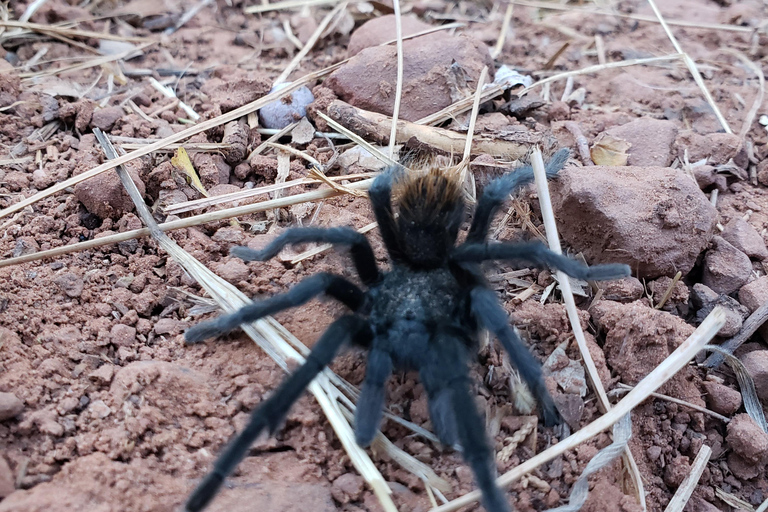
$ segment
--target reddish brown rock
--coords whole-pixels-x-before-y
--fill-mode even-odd
[[[352,473],[346,473],[337,478],[332,484],[331,493],[334,499],[344,505],[350,501],[357,501],[362,495],[365,488],[365,482],[363,478],[356,474]]]
[[[14,418],[24,410],[24,403],[12,393],[0,392],[0,421],[4,421],[11,418]]]
[[[75,196],[85,207],[88,211],[103,219],[110,218],[117,220],[126,213],[134,210],[134,205],[124,188],[115,170],[110,170],[77,184],[75,188]],[[128,172],[143,197],[145,193],[145,185],[135,170],[129,168]]]
[[[631,302],[640,299],[643,295],[645,291],[642,283],[636,278],[630,276],[622,279],[609,281],[601,283],[603,290],[603,298],[607,300],[622,302]]]
[[[136,328],[122,324],[115,324],[110,331],[110,338],[112,343],[118,346],[129,346],[134,343],[136,335]]]
[[[631,144],[627,165],[633,166],[651,166],[668,167],[672,162],[673,156],[671,152],[678,132],[677,125],[671,121],[648,118],[641,118],[619,126],[611,127],[607,132],[611,136],[625,140]]]
[[[0,500],[8,496],[15,491],[15,476],[7,462],[3,456],[0,456]]]
[[[754,381],[758,396],[765,404],[768,404],[768,350],[754,350],[741,356],[741,360],[748,372]]]
[[[744,253],[751,258],[762,260],[768,257],[768,250],[762,237],[754,227],[740,217],[735,217],[726,224],[721,236],[733,246]]]
[[[247,279],[249,275],[249,270],[247,265],[243,261],[238,258],[229,258],[228,260],[218,265],[216,269],[217,274],[226,280],[232,283],[236,283]]]
[[[390,14],[371,19],[363,24],[351,34],[348,46],[348,56],[354,56],[364,49],[382,44],[395,38],[396,31],[394,14]],[[401,28],[403,37],[411,35],[432,28],[432,25],[423,22],[413,15],[403,15],[401,18]]]
[[[756,465],[764,464],[768,458],[768,433],[763,432],[761,428],[750,418],[748,414],[744,413],[735,416],[728,425],[726,441],[735,454]]]
[[[752,265],[748,256],[721,237],[715,236],[713,240],[713,247],[707,251],[704,262],[702,278],[702,282],[715,292],[728,295],[737,291],[746,284],[752,273]]]
[[[680,171],[657,167],[580,167],[570,166],[561,171],[559,179],[552,182],[552,200],[561,235],[575,250],[583,252],[589,263],[619,262],[628,264],[639,277],[653,278],[665,275],[672,276],[679,270],[686,274],[693,268],[699,254],[708,246],[718,213],[692,179]]]
[[[709,408],[714,411],[725,416],[729,416],[735,413],[742,405],[742,397],[740,392],[718,382],[705,381],[703,384],[706,394],[706,401]]]
[[[121,107],[108,107],[94,110],[90,121],[91,127],[98,128],[106,132],[110,131],[114,124],[126,114]]]
[[[473,91],[483,66],[489,67],[489,80],[493,79],[493,64],[486,45],[479,41],[464,35],[452,36],[442,33],[435,33],[409,40],[403,42],[404,65],[403,90],[400,113],[400,119],[415,121],[449,106],[454,100],[464,96],[464,92],[456,90],[456,83]],[[393,46],[378,46],[364,49],[329,77],[324,84],[335,92],[339,98],[357,107],[392,116],[395,97],[397,67],[396,50]],[[454,75],[451,67],[464,69],[459,78]],[[462,83],[465,75],[468,84]]]

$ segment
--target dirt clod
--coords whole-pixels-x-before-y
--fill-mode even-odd
[[[20,414],[24,409],[24,405],[22,401],[12,393],[0,392],[0,421],[4,421],[8,419],[13,418]]]
[[[631,166],[652,167],[668,167],[672,162],[672,148],[678,132],[677,124],[670,121],[647,118],[641,118],[610,129],[606,132],[612,136],[625,140],[631,144],[627,164]]]
[[[726,440],[735,453],[746,460],[751,462],[756,465],[764,465],[768,457],[768,433],[763,432],[761,428],[746,414],[739,414],[734,417],[727,427],[727,435]]]
[[[746,221],[739,217],[735,217],[725,225],[725,229],[722,233],[722,237],[737,249],[741,251],[751,258],[762,260],[768,258],[768,250],[762,237],[753,226]]]
[[[764,404],[768,404],[768,350],[754,350],[741,356],[741,361],[754,381],[758,396],[762,400]]]
[[[628,264],[641,277],[652,278],[664,275],[673,276],[679,269],[685,275],[692,269],[700,252],[708,246],[716,220],[716,211],[695,183],[680,171],[658,167],[580,167],[570,166],[561,171],[559,179],[552,184],[552,200],[561,235],[571,246],[583,252],[588,262],[622,262]]]
[[[742,405],[742,397],[740,392],[720,383],[707,381],[703,383],[706,394],[706,399],[708,407],[714,411],[725,416],[730,416],[736,412]]]
[[[728,295],[738,291],[750,278],[752,271],[752,266],[748,256],[721,237],[715,236],[713,240],[713,246],[705,255],[702,279],[702,283],[716,292]]]

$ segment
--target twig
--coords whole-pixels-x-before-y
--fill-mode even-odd
[[[577,432],[514,468],[497,479],[497,484],[504,489],[524,475],[609,428],[647,399],[650,394],[655,391],[691,361],[706,343],[713,338],[725,323],[725,311],[718,305],[694,332],[681,345],[650,373],[631,391],[609,411]],[[480,491],[473,491],[431,511],[434,512],[452,512],[476,502],[482,497]]]
[[[586,166],[594,166],[589,149],[589,144],[578,123],[574,121],[565,121],[564,126],[574,137],[578,153],[583,165]]]
[[[605,412],[610,410],[611,406],[588,347],[581,325],[573,294],[568,276],[563,271],[557,271],[556,275],[566,307],[566,311],[585,366],[594,390],[597,396],[599,408]],[[547,239],[551,250],[557,254],[562,254],[560,243],[551,202],[544,163],[539,148],[535,148],[531,158]],[[628,465],[638,501],[646,511],[645,495],[641,476],[630,450],[625,447],[624,458]]]
[[[172,88],[162,84],[153,77],[149,77],[149,81],[152,87],[168,98],[171,98],[178,101],[178,105],[192,120],[196,121],[200,119],[200,115],[195,112],[191,107],[178,98]]]
[[[284,10],[307,6],[327,4],[335,3],[341,0],[286,0],[281,1],[250,6],[244,9],[244,12],[248,14],[253,14],[266,12],[276,10]]]
[[[682,512],[691,496],[700,479],[703,472],[706,468],[712,453],[711,448],[704,444],[699,451],[691,467],[690,472],[685,478],[666,507],[664,512]]]

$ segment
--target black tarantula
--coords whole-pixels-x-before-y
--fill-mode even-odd
[[[490,512],[502,512],[511,510],[500,489],[496,486],[494,461],[481,418],[471,397],[467,363],[476,351],[478,330],[485,328],[498,338],[539,404],[546,425],[558,424],[561,418],[545,386],[540,366],[510,325],[508,316],[485,281],[479,263],[488,260],[515,260],[560,270],[573,277],[588,280],[605,280],[629,276],[629,267],[618,263],[588,267],[552,252],[539,242],[515,243],[487,243],[486,238],[493,215],[515,189],[533,180],[532,168],[524,167],[490,182],[479,199],[465,243],[455,246],[465,210],[459,181],[435,171],[415,177],[407,177],[401,167],[392,167],[376,178],[368,193],[391,264],[390,271],[379,271],[371,246],[363,235],[350,228],[295,228],[287,230],[261,251],[236,246],[230,253],[246,261],[266,261],[288,244],[319,242],[350,246],[353,263],[367,292],[340,276],[324,273],[309,277],[286,293],[246,306],[235,313],[190,328],[185,335],[187,343],[195,343],[282,310],[302,304],[323,293],[345,304],[352,312],[334,321],[313,347],[305,363],[287,378],[280,387],[252,413],[249,425],[228,446],[186,503],[186,511],[199,511],[205,507],[263,430],[274,433],[295,401],[320,371],[332,361],[339,348],[349,343],[368,349],[367,368],[355,416],[356,441],[362,446],[370,445],[382,419],[385,396],[385,383],[395,368],[416,369],[427,393],[432,424],[442,443],[449,445],[459,444],[482,492],[484,507]],[[570,152],[561,149],[547,165],[547,174],[554,177],[567,161]],[[397,218],[392,210],[392,182],[401,188]]]

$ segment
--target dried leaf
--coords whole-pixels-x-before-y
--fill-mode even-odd
[[[626,140],[603,134],[598,139],[592,147],[590,151],[591,157],[593,161],[596,165],[611,166],[626,166],[628,158],[628,151],[632,145]]]
[[[304,116],[301,120],[291,132],[292,140],[293,143],[301,145],[309,143],[314,138],[315,132],[314,126]]]
[[[187,179],[188,183],[205,197],[211,197],[205,189],[199,178],[197,173],[186,151],[183,147],[179,147],[170,161],[174,167],[184,173]]]

